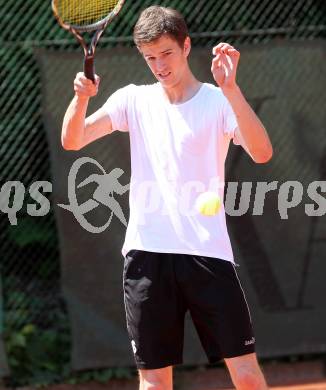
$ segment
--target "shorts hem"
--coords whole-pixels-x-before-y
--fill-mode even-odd
[[[183,360],[181,359],[174,359],[176,360],[164,361],[153,363],[140,363],[136,362],[136,365],[137,369],[151,370],[155,369],[159,369],[171,366],[179,365],[183,364]]]
[[[240,351],[234,353],[226,354],[223,357],[223,359],[234,358],[250,354],[255,353],[256,353],[255,349],[253,348],[254,349]]]

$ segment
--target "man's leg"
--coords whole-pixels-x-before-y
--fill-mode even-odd
[[[131,250],[126,256],[124,268],[123,282],[127,327],[136,365],[139,371],[140,383],[140,390],[172,390],[172,366],[182,363],[184,328],[184,322],[186,307],[183,297],[175,280],[174,255],[170,254]]]
[[[233,382],[237,390],[267,390],[268,388],[262,372],[260,368],[257,360],[256,353],[253,353],[245,355],[239,357],[224,359]]]
[[[160,369],[146,370],[139,370],[140,385],[139,390],[172,390],[173,386],[172,371],[172,366],[171,366]]]

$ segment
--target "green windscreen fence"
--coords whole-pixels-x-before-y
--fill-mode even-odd
[[[131,351],[125,328],[121,278],[123,261],[120,251],[126,227],[114,216],[108,228],[100,234],[89,233],[70,211],[57,205],[69,204],[68,173],[80,157],[86,159],[75,182],[80,183],[92,174],[102,175],[120,167],[124,173],[118,180],[125,186],[129,181],[130,171],[128,134],[117,133],[98,141],[79,152],[65,152],[60,145],[60,130],[63,114],[73,94],[72,84],[75,73],[82,69],[82,51],[72,36],[58,27],[51,13],[50,2],[7,1],[0,11],[1,112],[0,131],[0,268],[2,284],[0,291],[0,376],[10,376],[18,383],[32,383],[36,375],[59,382],[67,371],[133,365]],[[267,165],[254,165],[240,148],[232,145],[227,163],[227,181],[241,185],[252,182],[252,195],[261,182],[274,183],[266,196],[263,216],[254,215],[254,195],[245,215],[228,215],[229,229],[243,283],[253,313],[259,356],[273,357],[325,352],[325,276],[326,236],[325,215],[309,217],[306,212],[306,205],[321,203],[325,196],[325,188],[321,186],[313,202],[308,189],[312,182],[325,182],[326,161],[325,124],[325,5],[322,1],[282,1],[203,2],[193,1],[159,1],[155,3],[177,8],[185,15],[194,43],[190,62],[194,73],[203,81],[212,82],[210,73],[211,47],[221,41],[230,42],[241,51],[238,81],[244,93],[268,130],[274,146],[274,159]],[[92,102],[89,113],[100,106],[114,90],[129,83],[139,84],[154,81],[148,69],[132,44],[132,28],[141,10],[153,2],[126,1],[125,8],[104,34],[96,55],[96,69],[102,80],[99,94]],[[184,362],[201,365],[205,360],[194,331],[188,322]],[[95,207],[87,214],[87,222],[100,227],[111,218],[110,210],[102,204]],[[290,203],[293,191],[299,191],[303,191],[301,203],[284,211],[279,197],[288,190]],[[94,183],[77,190],[77,201],[81,204],[92,199],[96,187]],[[128,192],[118,197],[124,213],[128,218]],[[40,208],[38,216],[31,216],[29,203]],[[38,195],[37,185],[49,203]],[[43,210],[34,198],[41,200]]]

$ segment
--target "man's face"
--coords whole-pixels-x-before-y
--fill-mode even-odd
[[[161,37],[154,41],[147,44],[141,44],[140,50],[152,72],[157,79],[163,86],[167,88],[175,86],[181,80],[184,70],[187,65],[187,59],[190,49],[190,41],[187,37],[182,49],[177,42],[168,35],[162,35]]]

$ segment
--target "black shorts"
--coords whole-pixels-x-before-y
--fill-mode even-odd
[[[248,306],[234,266],[231,262],[214,258],[201,256],[150,252],[137,250],[130,250],[126,256],[123,277],[125,307],[128,331],[137,367],[141,369],[156,369],[182,363],[185,313],[189,311],[203,347],[210,362],[214,363],[224,358],[230,358],[254,352],[255,342]]]

